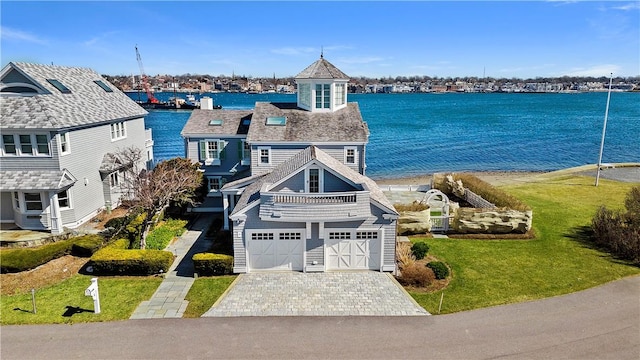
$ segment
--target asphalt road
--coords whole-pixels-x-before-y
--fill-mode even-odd
[[[413,317],[260,317],[136,320],[117,322],[65,325],[19,326],[2,326],[0,335],[2,359],[232,359],[315,359],[319,358],[350,359],[483,359],[493,358],[510,359],[640,359],[640,276],[635,276],[577,293],[536,301],[439,316]]]

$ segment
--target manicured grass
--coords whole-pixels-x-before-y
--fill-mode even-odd
[[[640,268],[612,258],[607,254],[594,249],[580,239],[580,229],[590,224],[591,219],[600,205],[605,205],[609,208],[623,208],[624,197],[634,184],[602,180],[596,189],[593,178],[578,176],[564,176],[543,181],[500,187],[505,191],[517,197],[532,207],[537,238],[532,240],[482,240],[426,239],[415,238],[411,241],[426,241],[430,247],[429,253],[448,263],[453,270],[453,279],[444,291],[442,314],[502,304],[512,303],[570,293],[595,286],[630,275],[640,274]],[[432,313],[437,313],[441,292],[431,294],[411,293],[419,304]]]
[[[212,306],[230,285],[237,276],[232,275],[227,276],[203,277],[196,279],[193,284],[185,299],[189,301],[188,306],[183,315],[186,318],[194,318],[199,317],[209,310]]]
[[[92,298],[84,295],[84,291],[91,283],[91,276],[77,275],[55,285],[35,291],[36,305],[36,314],[32,313],[32,293],[0,297],[0,324],[4,325],[15,324],[41,324],[94,322],[120,320],[128,319],[141,301],[148,300],[160,284],[161,279],[156,277],[105,277],[99,278],[98,282],[101,310],[100,314],[93,314],[94,307]]]

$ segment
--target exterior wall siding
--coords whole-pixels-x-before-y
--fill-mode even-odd
[[[227,141],[224,150],[224,159],[220,159],[220,165],[205,165],[201,167],[204,171],[204,176],[221,176],[227,180],[233,176],[236,172],[241,172],[249,169],[249,165],[242,165],[242,155],[241,148],[243,138],[231,138],[208,136],[209,137],[188,138],[185,143],[186,157],[195,162],[200,162],[204,164],[204,161],[200,157],[200,140],[210,140],[214,139]],[[231,172],[232,168],[236,170],[235,172]]]
[[[233,229],[233,238],[234,260],[234,272],[246,272],[247,268],[246,253],[246,245],[244,237],[244,231],[245,223],[241,223],[239,224],[234,224]]]
[[[9,155],[1,157],[2,161],[2,170],[8,171],[17,170],[59,170],[60,166],[58,161],[59,153],[57,138],[54,133],[46,131],[39,131],[30,129],[24,130],[2,129],[2,135],[16,135],[47,134],[49,137],[49,149],[50,155],[38,156],[30,156],[26,155],[22,156],[17,156]],[[17,143],[15,147],[20,147]]]
[[[251,161],[254,165],[251,167],[252,175],[263,174],[271,171],[277,166],[290,158],[307,147],[309,145],[298,145],[272,144],[268,146],[271,150],[271,164],[260,164],[258,147],[262,147],[264,145],[252,145],[251,157]],[[345,163],[345,147],[350,145],[330,145],[316,144],[317,147],[336,159],[342,163]],[[364,145],[356,145],[356,164],[345,164],[351,169],[363,174],[363,167]]]
[[[289,191],[298,192],[305,189],[305,175],[303,170],[293,176],[277,186],[270,190],[274,192],[285,191]]]
[[[121,193],[116,189],[109,189],[109,181],[108,174],[100,174],[99,168],[103,160],[104,155],[108,153],[114,153],[132,146],[141,150],[146,157],[145,146],[145,130],[143,117],[126,121],[126,137],[116,141],[111,140],[110,124],[75,130],[69,132],[69,143],[70,153],[59,156],[60,169],[66,168],[78,180],[69,191],[71,204],[74,210],[75,219],[71,223],[69,218],[63,218],[63,225],[75,226],[77,222],[96,213],[100,209],[104,208],[107,200],[111,201],[113,208],[119,204],[118,198]]]
[[[324,192],[341,192],[354,191],[358,190],[352,186],[328,171],[324,171]]]
[[[14,218],[13,201],[11,192],[0,192],[0,222],[13,222]]]
[[[311,224],[311,234],[309,239],[307,239],[307,243],[306,250],[307,254],[306,261],[306,265],[324,265],[324,239],[320,238],[318,222]],[[313,264],[315,260],[316,264]]]

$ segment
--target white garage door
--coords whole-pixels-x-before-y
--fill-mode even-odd
[[[327,255],[327,268],[333,270],[358,270],[365,269],[380,270],[380,239],[377,231],[360,231],[356,232],[348,231],[343,232],[328,232]]]
[[[247,234],[248,238],[249,268],[252,270],[294,270],[298,271],[302,270],[303,247],[302,232],[276,232],[255,232]]]

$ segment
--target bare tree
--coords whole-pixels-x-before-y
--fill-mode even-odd
[[[142,155],[142,150],[132,147],[119,151],[115,156],[123,163],[128,165],[125,171],[125,180],[122,185],[123,192],[130,200],[133,206],[144,212],[145,216],[141,231],[140,248],[144,249],[146,245],[146,237],[154,222],[158,221],[159,215],[173,203],[178,204],[193,204],[195,192],[202,184],[202,174],[199,170],[199,164],[185,158],[175,158],[158,163],[153,170],[140,170]]]

